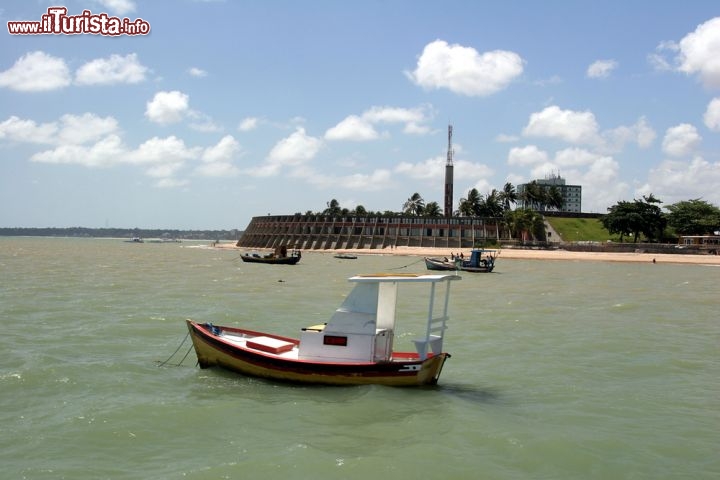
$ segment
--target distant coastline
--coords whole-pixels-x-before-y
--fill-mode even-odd
[[[213,241],[224,240],[230,240],[237,241],[243,233],[241,230],[181,230],[177,229],[99,228],[72,227],[66,228],[28,228],[22,227],[4,228],[0,227],[0,236],[27,236],[50,237],[97,238],[130,238],[134,237],[147,238],[167,238],[189,240],[209,240]]]

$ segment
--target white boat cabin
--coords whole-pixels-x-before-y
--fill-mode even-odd
[[[448,308],[450,288],[450,281],[462,279],[456,274],[425,275],[407,274],[378,274],[376,275],[361,275],[352,277],[348,280],[356,284],[343,303],[335,312],[326,324],[305,328],[301,333],[299,349],[299,360],[330,362],[377,362],[392,361],[394,335],[397,317],[396,313],[398,285],[402,283],[427,283],[430,287],[428,310],[425,327],[420,338],[414,340],[419,357],[424,360],[430,352],[437,354],[442,352],[442,345],[448,317]]]

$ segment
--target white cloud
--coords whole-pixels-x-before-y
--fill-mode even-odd
[[[432,129],[428,125],[423,125],[413,122],[408,122],[403,129],[403,133],[411,135],[424,135],[430,133]]]
[[[220,132],[224,129],[219,125],[209,116],[200,112],[192,110],[187,110],[187,117],[192,119],[192,121],[189,125],[193,130],[206,133]]]
[[[79,165],[92,168],[134,165],[143,168],[146,175],[159,180],[155,185],[159,187],[174,187],[186,185],[187,181],[175,177],[186,165],[188,161],[201,160],[201,164],[193,171],[197,174],[212,177],[233,176],[241,172],[231,162],[243,153],[238,142],[230,135],[225,136],[215,145],[205,148],[187,146],[183,140],[174,136],[162,138],[154,137],[132,149],[123,144],[118,132],[117,121],[112,117],[102,118],[90,113],[79,115],[64,114],[59,121],[40,125],[13,116],[0,124],[0,139],[29,143],[55,144],[55,148],[33,154],[30,158],[31,162],[64,165]]]
[[[678,161],[672,160],[664,161],[655,168],[650,170],[647,183],[638,189],[640,195],[652,193],[662,200],[666,205],[694,198],[702,198],[711,203],[720,204],[720,191],[717,187],[720,183],[720,162],[710,163],[699,156],[689,161]]]
[[[379,133],[375,129],[369,121],[355,115],[350,115],[335,126],[327,130],[325,134],[325,139],[330,140],[340,140],[363,141],[374,140],[380,137]]]
[[[16,91],[29,92],[49,91],[63,88],[71,84],[70,71],[63,59],[52,56],[41,51],[34,51],[23,56],[9,69],[0,73],[0,87],[6,87]]]
[[[294,133],[278,142],[269,153],[268,160],[286,165],[299,165],[315,157],[319,150],[322,144],[320,140],[314,137],[307,135],[303,127],[298,127]]]
[[[577,148],[568,148],[556,152],[554,162],[560,167],[578,167],[592,165],[605,162],[613,158],[606,156],[588,151],[588,150]]]
[[[605,186],[615,182],[618,177],[619,171],[619,164],[612,157],[606,156],[598,156],[593,159],[583,180],[587,186],[594,181],[601,185]]]
[[[63,164],[72,164],[81,165],[87,167],[108,167],[121,163],[124,159],[127,151],[118,135],[112,134],[102,139],[90,146],[71,144],[61,145],[54,149],[37,153],[31,156],[30,161],[40,163]]]
[[[242,153],[240,145],[231,135],[227,135],[220,140],[216,145],[206,148],[201,157],[203,164],[196,168],[196,172],[203,176],[216,177],[234,176],[238,174],[239,170],[231,162]]]
[[[189,184],[189,181],[184,179],[167,178],[163,178],[157,182],[156,182],[155,186],[159,188],[175,188],[184,186]]]
[[[198,157],[200,149],[196,148],[188,148],[185,144],[183,140],[174,136],[170,136],[165,138],[154,137],[144,142],[135,150],[127,153],[127,162],[135,164],[154,164],[175,163]]]
[[[442,156],[436,156],[418,163],[402,162],[395,167],[395,172],[403,174],[413,179],[426,180],[432,180],[444,177],[444,172],[446,161],[446,157]]]
[[[31,120],[24,120],[14,116],[0,124],[0,138],[23,143],[54,144],[60,145],[67,144],[82,144],[97,140],[107,135],[118,131],[118,122],[112,117],[102,118],[90,113],[79,115],[66,114],[61,117],[59,122],[52,122],[39,125]]]
[[[704,122],[708,129],[713,131],[720,132],[720,98],[714,98],[708,105],[706,111],[704,115]]]
[[[257,128],[259,121],[259,119],[255,117],[248,117],[243,119],[238,127],[238,130],[245,132],[253,130]]]
[[[618,62],[614,60],[597,60],[591,64],[588,68],[586,72],[587,77],[592,78],[605,78],[609,77],[613,70],[615,70],[618,66]]]
[[[230,161],[240,154],[241,150],[240,146],[236,139],[230,135],[226,135],[215,145],[206,149],[202,156],[202,161],[210,163],[213,162],[225,162]]]
[[[515,135],[502,134],[498,134],[494,140],[500,143],[513,143],[519,141],[519,137]]]
[[[421,87],[428,89],[435,89],[446,88],[457,94],[472,96],[487,96],[504,89],[515,79],[523,73],[523,59],[516,53],[509,51],[498,50],[487,52],[481,54],[473,48],[456,44],[450,45],[442,40],[437,40],[426,45],[417,62],[417,68],[412,72],[405,72],[409,79]]]
[[[672,64],[668,60],[662,56],[661,51],[659,46],[658,51],[647,56],[648,63],[652,66],[654,70],[663,72],[664,71],[669,71],[673,70]]]
[[[641,117],[633,126],[622,126],[603,132],[602,135],[605,140],[607,149],[611,151],[621,151],[627,143],[635,143],[641,148],[647,148],[651,146],[657,136],[656,132],[649,126],[645,117]]]
[[[364,119],[372,123],[419,123],[425,121],[425,116],[421,108],[411,109],[392,107],[384,107],[374,106],[362,114]]]
[[[534,145],[530,145],[523,147],[514,147],[509,151],[507,163],[510,165],[525,166],[540,164],[548,161],[548,154]]]
[[[663,152],[669,155],[677,157],[689,155],[700,145],[701,138],[695,127],[689,124],[681,124],[667,129],[662,145]]]
[[[79,116],[68,114],[63,115],[60,120],[60,129],[57,136],[57,142],[61,144],[82,144],[97,140],[118,131],[118,123],[116,119],[112,117],[101,118],[94,114],[90,113],[85,113]]]
[[[95,0],[95,2],[101,5],[105,8],[118,15],[124,15],[131,12],[135,11],[136,7],[134,1],[130,0]]]
[[[378,124],[392,124],[405,123],[403,133],[419,135],[428,133],[430,128],[423,124],[432,116],[426,113],[426,108],[422,107],[412,109],[383,106],[373,106],[361,115],[350,115],[335,126],[327,130],[325,134],[325,139],[333,141],[337,140],[364,141],[374,140],[388,136],[378,132],[374,126]]]
[[[553,105],[540,112],[531,114],[528,124],[523,131],[523,135],[528,136],[556,138],[572,143],[596,144],[600,142],[597,123],[592,112],[587,111],[583,112],[568,110],[562,110],[557,106]]]
[[[146,170],[146,175],[156,178],[166,178],[171,177],[180,170],[183,166],[183,162],[170,162],[152,166]]]
[[[295,132],[289,136],[279,141],[271,150],[268,155],[266,163],[257,168],[247,171],[248,174],[255,176],[271,176],[279,174],[286,167],[291,167],[292,172],[295,168],[303,165],[314,158],[322,147],[322,141],[318,138],[307,135],[304,128],[298,126]]]
[[[395,167],[394,172],[405,175],[413,179],[436,183],[438,178],[444,178],[446,160],[446,156],[436,156],[414,164],[409,162],[402,162]],[[467,181],[474,181],[479,178],[492,176],[493,172],[492,169],[485,165],[460,159],[454,160],[454,172],[456,180],[461,178]]]
[[[7,139],[11,141],[26,143],[51,144],[54,143],[58,129],[57,123],[46,123],[38,125],[34,120],[23,120],[16,116],[12,116],[0,124],[0,139]]]
[[[391,172],[385,169],[378,169],[369,174],[354,174],[343,176],[336,176],[328,175],[315,171],[296,171],[294,176],[305,179],[310,184],[322,188],[328,188],[361,191],[380,191],[392,187]]]
[[[199,68],[195,67],[191,67],[188,71],[188,72],[191,76],[200,78],[205,77],[207,76],[207,72]]]
[[[471,180],[476,179],[487,178],[493,175],[494,171],[488,165],[462,160],[454,161],[455,171],[458,179],[461,178],[465,178]],[[443,176],[444,174],[444,166],[443,168]]]
[[[679,42],[678,70],[688,74],[698,74],[705,87],[720,88],[720,17],[716,17],[696,27],[695,31],[688,34]]]
[[[534,165],[530,172],[531,178],[536,179],[542,178],[546,178],[552,175],[557,174],[558,170],[557,165],[553,163],[548,161],[540,164]]]
[[[196,172],[202,176],[211,177],[228,177],[237,176],[241,171],[231,163],[227,162],[215,162],[200,165],[196,168]]]
[[[626,198],[629,193],[630,187],[619,179],[619,172],[620,168],[618,162],[611,157],[605,156],[599,156],[589,167],[584,173],[577,172],[567,172],[583,187],[582,196],[583,211],[587,212],[606,213],[608,206],[615,204],[621,199]]]
[[[110,85],[127,83],[132,84],[139,83],[145,80],[145,75],[148,70],[148,68],[140,64],[135,53],[122,56],[114,54],[107,58],[95,59],[83,65],[76,71],[75,80],[78,85]]]
[[[156,123],[163,124],[176,123],[182,120],[189,112],[189,96],[178,91],[163,91],[155,94],[151,101],[147,102],[145,114],[148,119]]]

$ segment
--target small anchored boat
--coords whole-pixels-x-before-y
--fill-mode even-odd
[[[187,324],[200,367],[205,368],[216,366],[242,374],[275,380],[310,384],[343,385],[376,384],[394,386],[436,385],[446,359],[451,356],[442,350],[448,315],[448,307],[451,282],[462,278],[454,274],[376,274],[372,275],[360,275],[349,278],[354,287],[341,305],[326,323],[303,328],[298,339],[240,328],[221,326],[187,320]],[[428,313],[416,332],[418,336],[413,342],[415,351],[395,350],[396,313],[398,286],[408,284],[422,284],[429,286]]]
[[[497,250],[475,249],[471,251],[470,259],[466,260],[457,256],[453,256],[449,261],[446,257],[442,259],[426,257],[424,258],[427,269],[432,270],[446,271],[457,270],[476,273],[488,273],[493,271],[496,259],[499,253]]]
[[[257,263],[291,265],[297,264],[301,258],[301,252],[298,250],[294,250],[288,255],[287,247],[282,246],[275,249],[274,253],[265,254],[249,253],[241,254],[241,258],[243,262],[252,263]]]

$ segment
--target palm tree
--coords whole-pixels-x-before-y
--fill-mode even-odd
[[[332,201],[327,202],[327,208],[323,212],[324,215],[336,216],[340,215],[341,211],[342,211],[340,207],[339,202],[335,199],[330,200]]]
[[[494,188],[486,197],[484,201],[484,216],[491,217],[502,217],[504,209],[502,205],[502,201],[500,197],[500,193]]]
[[[459,210],[458,212],[460,216],[478,216],[481,208],[482,198],[477,189],[473,187],[468,193],[467,198],[461,198],[459,204]]]
[[[434,201],[429,203],[424,207],[423,216],[428,217],[438,217],[442,216],[442,210],[437,202]]]
[[[545,191],[534,179],[533,181],[525,185],[523,192],[520,196],[523,203],[523,208],[530,208],[536,210],[540,210],[544,208],[545,203]]]
[[[563,208],[565,202],[563,196],[561,192],[557,187],[558,186],[552,185],[546,192],[546,198],[547,206],[552,209],[559,211]]]
[[[416,192],[404,203],[403,208],[404,213],[406,214],[419,216],[422,215],[425,205],[424,199]]]
[[[503,204],[505,211],[509,211],[511,207],[511,204],[516,204],[518,200],[518,195],[514,186],[510,182],[506,182],[504,186],[502,191],[499,193],[499,197]]]
[[[506,212],[506,221],[512,235],[524,242],[531,240],[545,240],[545,229],[543,217],[537,212],[529,208],[523,208],[512,211]]]
[[[457,216],[464,216],[469,217],[474,215],[474,211],[470,202],[465,198],[461,198],[459,202],[458,208],[457,213],[456,211]]]

